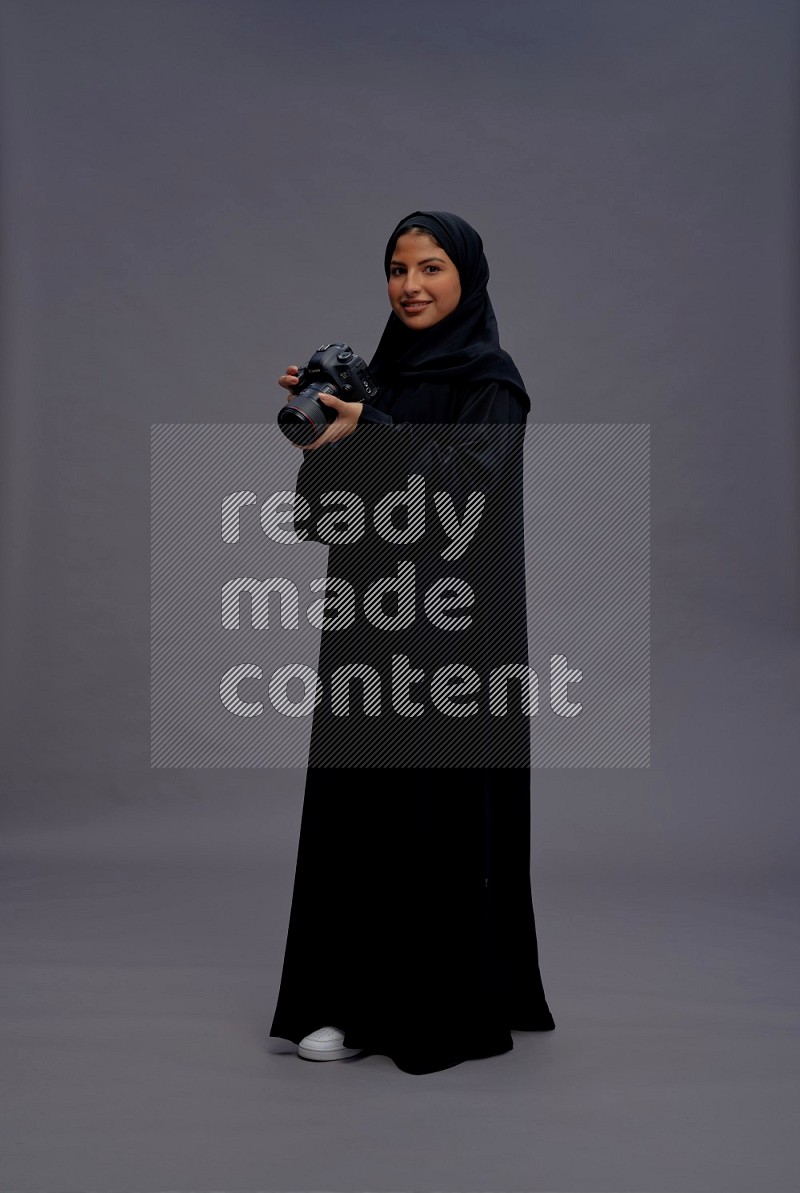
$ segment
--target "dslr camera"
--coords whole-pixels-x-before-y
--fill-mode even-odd
[[[379,388],[371,374],[365,361],[343,342],[322,345],[299,370],[294,391],[278,413],[277,421],[279,427],[289,440],[298,445],[306,445],[316,440],[336,417],[336,412],[319,400],[319,393],[327,393],[349,401],[368,401],[378,394]]]

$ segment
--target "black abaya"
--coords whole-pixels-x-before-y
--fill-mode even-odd
[[[481,678],[479,715],[445,715],[415,688],[426,710],[417,717],[400,714],[384,694],[380,715],[367,716],[353,693],[346,717],[323,698],[315,714],[285,960],[271,1034],[294,1041],[328,1024],[345,1031],[345,1045],[388,1055],[406,1072],[420,1074],[512,1049],[511,1030],[549,1031],[555,1026],[542,989],[530,884],[529,719],[521,708],[502,718],[488,711],[486,678],[492,665],[527,662],[522,486],[522,445],[527,407],[517,387],[498,381],[396,379],[363,414],[355,434],[305,455],[296,486],[312,512],[294,523],[311,537],[319,513],[332,507],[320,495],[345,489],[363,494],[367,508],[389,490],[405,489],[410,474],[424,477],[429,495],[446,491],[461,512],[471,492],[486,494],[481,525],[462,557],[445,561],[432,517],[417,543],[389,544],[377,533],[329,549],[328,576],[346,577],[361,596],[374,579],[396,570],[399,558],[413,560],[418,583],[414,622],[401,635],[374,629],[359,611],[352,625],[323,632],[318,672],[328,693],[332,672],[344,662],[373,664],[384,677],[392,655],[403,650],[427,675],[438,665],[465,661]],[[473,588],[472,623],[466,633],[434,629],[424,615],[422,592],[442,576],[462,577]]]

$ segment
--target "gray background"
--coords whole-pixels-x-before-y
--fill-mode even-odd
[[[6,2],[2,8],[2,577],[4,870],[2,1020],[7,1080],[1,1185],[4,1190],[282,1190],[783,1191],[798,1189],[796,875],[798,769],[796,255],[798,5],[786,2],[430,3]],[[483,233],[501,334],[533,392],[533,417],[545,422],[651,422],[653,454],[653,757],[651,769],[533,771],[532,874],[545,986],[558,1028],[548,1036],[517,1034],[512,1054],[411,1078],[380,1056],[329,1066],[301,1063],[289,1044],[267,1039],[282,959],[302,794],[302,771],[149,769],[149,424],[273,419],[278,373],[329,335],[371,352],[388,313],[381,262],[385,239],[399,217],[418,206],[458,210]]]

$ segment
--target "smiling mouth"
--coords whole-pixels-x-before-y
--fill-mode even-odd
[[[421,302],[403,303],[401,304],[405,310],[418,310],[429,305],[431,300],[426,300],[428,301]]]

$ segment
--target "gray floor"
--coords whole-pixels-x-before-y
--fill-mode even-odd
[[[162,862],[29,860],[6,870],[6,913],[13,918],[13,938],[4,951],[2,1023],[6,1054],[2,1189],[39,1190],[725,1190],[729,1193],[798,1189],[796,988],[790,984],[785,952],[795,907],[776,893],[703,891],[588,882],[581,888],[540,881],[537,893],[544,974],[558,1029],[545,1035],[516,1033],[513,1053],[423,1077],[404,1075],[381,1055],[326,1066],[300,1061],[289,1044],[265,1038],[278,975],[276,944],[264,934],[272,883],[261,867]]]
[[[299,1060],[290,1044],[268,1038],[282,956],[300,810],[301,772],[154,772],[139,805],[90,799],[84,807],[60,807],[52,791],[49,819],[22,818],[6,838],[0,1024],[5,1052],[0,1187],[3,1191],[144,1190],[524,1191],[528,1193],[787,1193],[800,1189],[797,903],[792,883],[796,842],[787,833],[797,789],[797,714],[786,698],[796,689],[797,645],[764,641],[663,663],[656,678],[653,767],[635,771],[535,771],[532,874],[544,981],[558,1030],[543,1035],[517,1033],[512,1053],[425,1076],[409,1076],[379,1055],[323,1066]],[[717,700],[691,677],[713,675]]]

